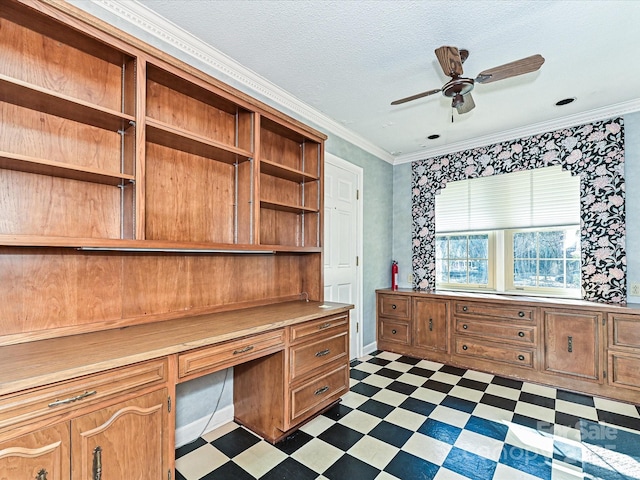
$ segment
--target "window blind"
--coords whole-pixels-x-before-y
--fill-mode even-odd
[[[580,224],[580,178],[562,170],[561,166],[555,166],[524,171],[451,182],[435,197],[435,214],[436,232],[441,233],[453,232],[575,225]]]

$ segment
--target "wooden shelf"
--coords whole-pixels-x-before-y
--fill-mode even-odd
[[[268,209],[293,213],[316,213],[319,211],[315,208],[311,208],[302,206],[270,201],[260,200],[260,207]]]
[[[135,176],[125,174],[108,172],[93,168],[85,168],[70,164],[52,161],[44,159],[6,152],[0,151],[0,168],[44,175],[48,175],[82,181],[115,186],[123,183],[123,181],[134,181]]]
[[[160,121],[147,117],[146,122],[146,135],[147,141],[188,153],[208,158],[230,164],[241,163],[248,160],[254,156],[251,152],[232,146],[223,144],[189,132],[185,130],[172,126]]]
[[[260,163],[260,169],[261,173],[296,182],[305,182],[316,181],[320,178],[316,175],[312,175],[296,169],[284,166],[269,160],[262,159]]]
[[[83,238],[27,235],[0,235],[0,247],[23,247],[64,248],[82,250],[115,251],[139,253],[152,252],[198,253],[243,254],[306,253],[321,253],[321,247],[305,247],[281,245],[233,244],[194,242],[183,242],[148,240]]]
[[[0,100],[12,104],[64,118],[77,122],[112,131],[124,130],[129,124],[135,120],[133,116],[122,113],[64,95],[59,94],[50,90],[0,74]]]

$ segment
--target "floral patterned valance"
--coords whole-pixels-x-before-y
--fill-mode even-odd
[[[625,198],[624,163],[624,139],[623,118],[616,118],[488,146],[414,162],[412,166],[412,219],[414,289],[431,289],[435,287],[435,195],[446,186],[447,182],[550,166],[559,165],[581,178],[581,200],[582,295],[585,300],[616,304],[626,302]]]

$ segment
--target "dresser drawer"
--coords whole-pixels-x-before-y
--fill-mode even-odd
[[[212,372],[273,353],[284,348],[284,329],[272,331],[205,347],[180,354],[178,358],[178,375],[180,379],[196,374],[201,375]]]
[[[164,384],[168,379],[166,358],[142,363],[107,371],[100,373],[13,394],[0,398],[0,429],[27,419],[31,420],[39,416],[58,415],[103,401],[113,397],[119,396],[151,386]]]
[[[397,295],[379,294],[378,299],[378,315],[400,319],[409,320],[411,313],[411,297],[407,296]]]
[[[627,347],[633,349],[640,349],[640,316],[630,315],[609,314],[609,347]]]
[[[512,342],[536,345],[536,328],[528,325],[514,325],[503,322],[485,322],[474,319],[456,318],[455,325],[456,333],[475,335],[492,338],[498,340],[507,340]]]
[[[348,314],[339,314],[341,315],[332,316],[306,322],[289,327],[290,331],[290,342],[295,343],[302,341],[312,336],[316,336],[319,334],[325,334],[329,335],[334,334],[338,331],[343,332],[348,332],[349,320]]]
[[[456,301],[454,310],[456,315],[469,315],[485,317],[493,317],[503,319],[526,321],[533,321],[535,316],[533,307],[512,307],[512,306],[478,302]]]
[[[461,337],[457,337],[455,343],[455,353],[459,355],[477,357],[488,360],[491,360],[516,365],[521,367],[534,368],[534,355],[533,351],[525,349],[516,349],[501,345],[481,342]]]
[[[379,321],[379,338],[382,340],[406,345],[410,345],[410,328],[408,323],[385,318],[381,318]]]
[[[291,423],[301,421],[304,417],[309,416],[327,406],[332,402],[348,391],[349,385],[349,370],[348,365],[344,364],[332,370],[321,376],[312,379],[296,388],[290,389],[290,403],[291,407],[290,418]]]
[[[608,381],[610,385],[636,390],[640,390],[640,357],[616,352],[609,352],[609,370]]]
[[[307,342],[299,344],[290,348],[290,380],[292,382],[310,372],[341,358],[344,358],[346,364],[348,356],[349,340],[347,331],[344,331],[332,337],[324,337],[316,341]]]

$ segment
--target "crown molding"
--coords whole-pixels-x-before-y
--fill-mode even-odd
[[[488,135],[420,151],[396,157],[394,165],[403,164],[435,157],[507,141],[510,141],[556,130],[616,117],[635,112],[640,111],[640,98],[637,99],[550,120],[500,132],[496,134]]]
[[[180,59],[191,64],[190,59],[198,61],[197,69],[203,64],[210,70],[205,72],[214,76],[221,74],[233,80],[246,93],[257,93],[275,104],[276,108],[283,108],[295,113],[305,120],[313,123],[328,133],[335,135],[371,154],[393,165],[395,157],[385,150],[372,143],[296,97],[204,42],[185,30],[157,14],[138,1],[116,0],[93,0],[93,3],[111,14],[184,53],[187,58]],[[81,3],[76,4],[82,8]]]

